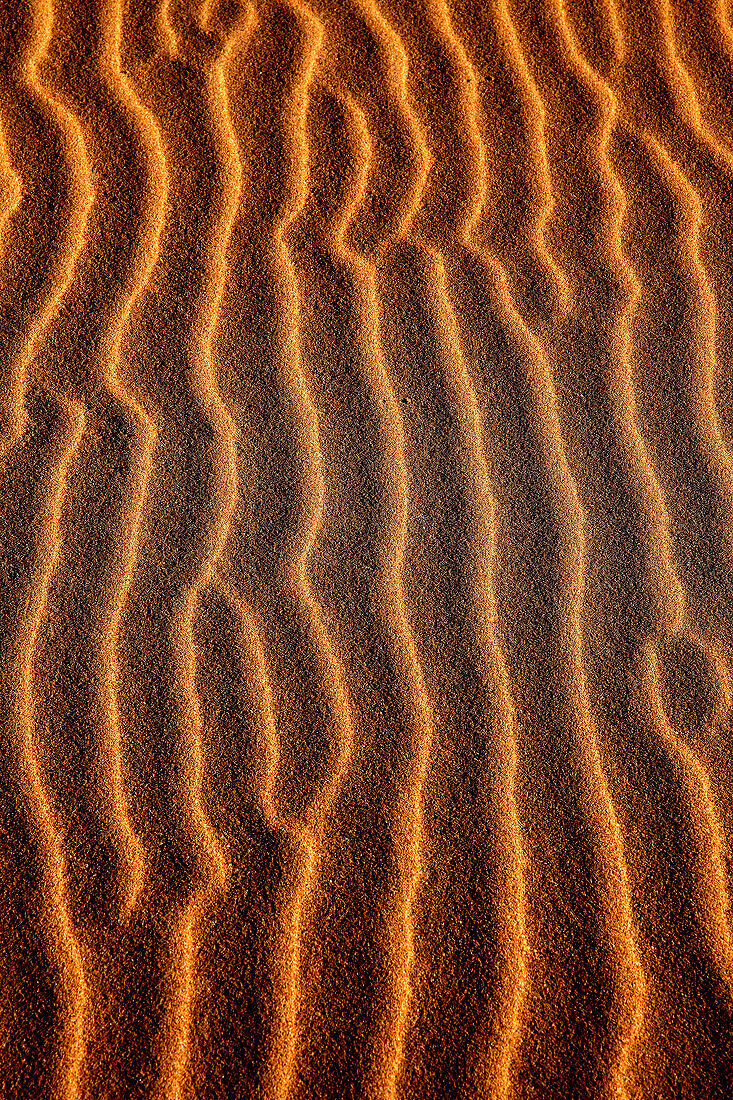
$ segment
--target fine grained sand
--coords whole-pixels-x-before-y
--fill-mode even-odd
[[[733,637],[733,16],[719,0],[0,0],[0,824],[0,1098],[24,1100],[712,1100],[733,1095],[733,951],[728,878],[733,815],[730,673]]]

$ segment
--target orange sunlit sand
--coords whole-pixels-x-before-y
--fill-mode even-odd
[[[2,736],[0,1098],[54,1100],[725,1100],[733,1086],[733,958],[729,885],[733,823],[733,371],[733,10],[716,0],[0,0],[0,729]]]

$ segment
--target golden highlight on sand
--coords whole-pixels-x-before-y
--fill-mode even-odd
[[[733,943],[730,884],[733,825],[733,7],[714,0],[0,0],[0,1099],[30,1100],[723,1100],[733,1094]]]

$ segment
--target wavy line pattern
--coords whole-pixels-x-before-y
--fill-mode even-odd
[[[719,0],[0,0],[0,964],[0,1096],[68,1100],[472,1100],[670,1100],[726,1097],[733,1077],[733,933],[731,926],[733,579],[733,227],[733,30]]]

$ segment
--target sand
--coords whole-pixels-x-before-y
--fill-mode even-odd
[[[731,930],[733,563],[733,11],[714,0],[0,0],[0,1098],[41,1100],[717,1100],[733,1095],[733,945]]]

